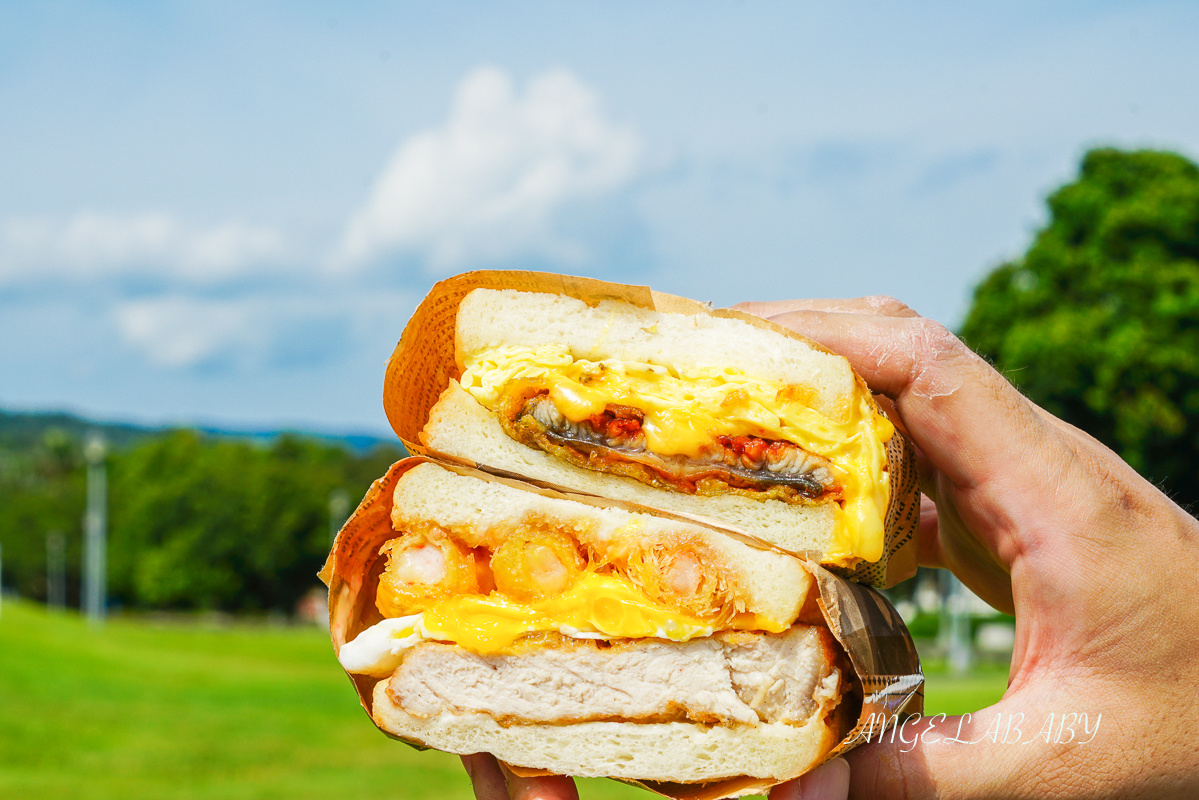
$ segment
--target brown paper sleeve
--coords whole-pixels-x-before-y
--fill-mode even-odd
[[[923,677],[916,649],[900,617],[881,594],[870,588],[841,578],[808,561],[819,592],[819,605],[831,632],[844,649],[860,691],[842,703],[851,713],[844,726],[844,736],[827,758],[834,757],[862,743],[869,731],[878,736],[881,730],[923,710]],[[426,457],[410,457],[395,464],[371,488],[340,531],[319,577],[329,588],[330,635],[335,653],[361,632],[382,619],[374,604],[378,580],[386,561],[378,552],[384,542],[399,535],[393,528],[390,519],[395,487],[405,471],[429,461],[457,473],[495,482],[547,496],[667,516],[653,510],[599,498],[564,493]],[[765,792],[778,781],[744,777],[703,784],[685,784],[627,781],[674,800],[710,800]],[[349,675],[364,711],[372,714],[372,690],[379,679],[368,676]],[[546,770],[509,765],[519,775],[546,775]],[[419,749],[428,749],[422,744],[386,734]]]
[[[506,289],[568,295],[592,305],[604,300],[620,300],[642,308],[671,313],[707,314],[740,320],[827,352],[824,347],[782,326],[734,309],[711,310],[710,305],[643,287],[548,273],[517,271],[478,271],[459,275],[437,283],[411,317],[387,365],[383,393],[384,408],[390,424],[411,454],[431,454],[418,438],[431,410],[450,381],[459,377],[454,345],[457,310],[465,295],[477,288]],[[914,537],[918,522],[920,501],[912,446],[898,431],[887,446],[891,494],[886,516],[884,550],[881,560],[838,572],[843,575],[884,589],[916,574],[916,554]]]

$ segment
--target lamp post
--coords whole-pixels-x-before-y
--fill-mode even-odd
[[[51,531],[46,534],[46,556],[47,606],[52,609],[59,610],[65,608],[65,540],[63,534],[58,531]]]
[[[969,672],[973,662],[973,649],[967,591],[962,583],[948,570],[942,570],[942,577],[945,597],[941,614],[941,642],[945,649],[949,669],[952,674],[961,675]]]
[[[90,624],[98,626],[104,622],[106,606],[106,544],[107,500],[105,454],[107,445],[98,430],[88,434],[84,447],[84,454],[87,465],[87,508],[85,518],[84,608]]]

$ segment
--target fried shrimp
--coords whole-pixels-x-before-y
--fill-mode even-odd
[[[564,592],[574,585],[586,564],[574,540],[562,533],[522,523],[493,552],[490,564],[495,587],[500,592],[518,601],[533,601]]]
[[[386,616],[403,616],[421,611],[438,601],[463,594],[480,593],[480,575],[476,565],[476,556],[470,549],[450,538],[444,530],[433,526],[386,542],[380,549],[380,554],[387,554],[387,564],[379,580],[376,602],[379,611]]]
[[[630,555],[626,567],[630,579],[650,598],[705,619],[725,621],[739,610],[721,578],[711,570],[704,568],[704,553],[684,545],[675,549],[657,545],[640,549]]]

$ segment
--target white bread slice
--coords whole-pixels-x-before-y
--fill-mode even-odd
[[[562,725],[546,724],[501,726],[487,714],[443,714],[425,720],[409,714],[393,702],[387,692],[388,680],[381,680],[374,688],[372,717],[379,727],[389,733],[443,751],[460,754],[488,752],[509,764],[580,777],[609,777],[638,780],[695,783],[744,776],[775,780],[790,779],[812,768],[836,743],[836,734],[820,714],[801,727],[780,723],[722,728],[683,722],[644,724],[612,722],[592,722]]]
[[[757,549],[738,540],[700,526],[614,508],[600,508],[570,500],[546,497],[534,492],[455,473],[429,462],[408,470],[397,483],[391,516],[393,527],[400,532],[410,525],[431,522],[460,534],[465,541],[469,537],[484,538],[493,530],[505,533],[530,516],[552,519],[568,528],[576,540],[600,553],[615,556],[633,539],[643,546],[663,545],[672,549],[686,547],[697,554],[708,573],[721,576],[732,594],[743,602],[745,609],[784,627],[794,622],[815,581],[798,559],[773,551]]]
[[[835,503],[791,504],[775,501],[762,501],[737,495],[701,496],[657,489],[633,479],[579,468],[543,451],[525,446],[507,436],[495,415],[480,404],[455,381],[451,382],[432,410],[420,438],[426,446],[441,454],[518,474],[525,477],[582,492],[709,519],[757,537],[788,551],[813,555],[817,560],[831,549],[836,526]]]
[[[535,346],[546,344],[564,344],[577,359],[599,360],[610,358],[658,364],[677,369],[681,374],[694,369],[734,366],[756,377],[814,389],[810,397],[813,407],[836,420],[845,418],[856,381],[847,360],[798,340],[736,320],[703,314],[693,315],[662,313],[615,301],[604,301],[593,307],[566,295],[485,289],[476,289],[466,296],[459,307],[456,324],[456,348],[459,368],[463,368],[463,355],[502,345]]]

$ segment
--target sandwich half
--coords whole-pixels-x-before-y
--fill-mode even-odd
[[[846,360],[809,342],[723,315],[662,313],[615,300],[588,304],[567,295],[479,288],[466,295],[458,308],[455,331],[456,380],[450,380],[420,435],[422,444],[437,453],[562,487],[709,519],[830,565],[849,567],[881,559],[890,490],[887,444],[896,432]]]
[[[755,547],[701,525],[613,505],[580,501],[424,461],[401,472],[390,499],[388,539],[371,538],[372,568],[342,584],[331,584],[335,619],[343,592],[371,595],[366,622],[347,626],[355,634],[337,646],[338,658],[357,683],[376,725],[390,734],[414,743],[456,753],[490,752],[511,765],[560,774],[683,783],[709,782],[742,776],[781,782],[818,765],[851,727],[856,686],[853,672],[819,612],[813,577],[800,558]],[[334,558],[347,559],[340,538]]]

